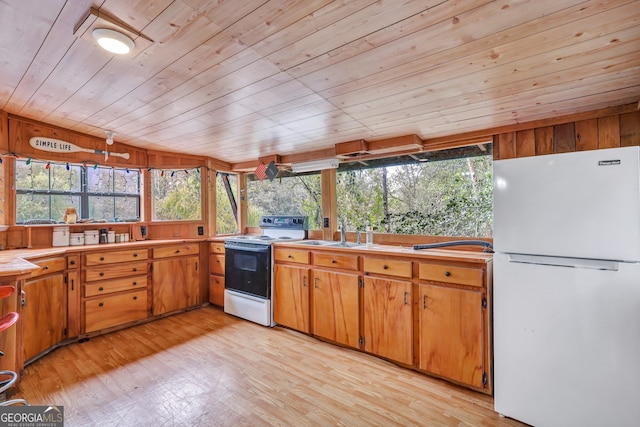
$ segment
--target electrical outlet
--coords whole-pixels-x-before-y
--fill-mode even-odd
[[[324,218],[323,219],[323,227],[325,228],[329,228],[329,219],[330,218],[326,217]]]
[[[204,227],[202,226],[198,226],[198,235],[200,236],[204,235]]]

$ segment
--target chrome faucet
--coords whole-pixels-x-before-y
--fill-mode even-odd
[[[341,220],[341,242],[342,244],[346,244],[346,226],[344,218],[342,219]]]

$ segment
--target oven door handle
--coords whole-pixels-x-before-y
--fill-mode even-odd
[[[229,249],[231,250],[248,252],[261,253],[266,253],[270,252],[270,246],[266,245],[263,247],[254,247],[238,246],[230,244],[226,244],[224,249]]]

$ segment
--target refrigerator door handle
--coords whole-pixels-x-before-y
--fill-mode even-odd
[[[535,255],[515,254],[508,254],[508,262],[544,265],[563,267],[579,268],[601,270],[605,270],[618,271],[618,261],[599,260],[576,258],[555,257]]]

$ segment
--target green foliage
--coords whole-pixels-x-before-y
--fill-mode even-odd
[[[385,218],[382,204],[383,194],[385,190],[382,186],[382,168],[338,173],[338,217],[346,219],[348,230],[356,230],[367,224],[373,225],[375,230],[382,231],[388,227],[390,233],[460,236],[473,237],[490,237],[492,232],[492,162],[491,155],[466,159],[457,159],[428,163],[413,164],[387,168],[388,174],[387,194],[389,216]]]
[[[262,215],[272,215],[276,214],[289,215],[308,215],[310,229],[319,229],[321,222],[321,187],[320,174],[307,175],[275,178],[273,182],[268,180],[258,181],[249,181],[247,185],[249,218],[248,225],[255,227],[259,225],[259,220]]]
[[[238,226],[223,182],[223,175],[218,173],[216,180],[216,228],[217,234],[229,234],[238,232]],[[228,177],[230,186],[237,204],[238,202],[237,192],[238,184],[238,179],[236,175],[229,174]]]
[[[174,173],[165,172],[161,177],[161,171],[154,170],[152,175],[153,197],[153,220],[202,220],[201,197],[201,177],[194,168],[185,173],[184,171],[177,171]]]

